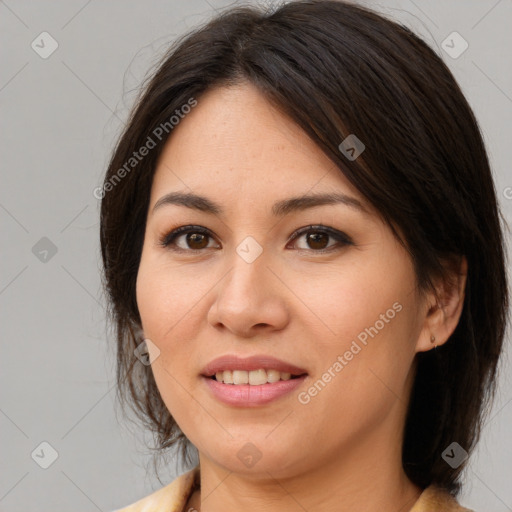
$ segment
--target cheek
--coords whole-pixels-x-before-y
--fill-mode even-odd
[[[188,271],[184,271],[177,268],[170,268],[169,265],[154,258],[142,256],[138,274],[136,290],[137,304],[146,336],[152,338],[163,350],[173,340],[186,336],[184,329],[193,327],[197,325],[198,306],[209,286],[204,280],[199,281]]]
[[[317,331],[315,339],[322,350],[331,346],[342,349],[347,340],[355,339],[360,334],[364,341],[365,329],[371,329],[377,322],[377,331],[388,330],[390,325],[396,323],[395,318],[399,316],[397,309],[403,309],[404,304],[411,299],[410,289],[414,287],[413,277],[409,272],[393,270],[384,267],[380,260],[374,264],[367,261],[363,268],[356,265],[346,265],[334,271],[331,269],[313,274],[288,276],[288,281],[293,281],[293,291],[306,307],[298,303],[297,313],[302,310],[300,322],[306,322]]]
[[[322,427],[322,432],[327,444],[335,445],[357,443],[361,436],[379,430],[386,422],[390,415],[405,413],[405,408],[408,401],[407,393],[411,375],[411,367],[414,357],[414,344],[407,341],[414,335],[411,328],[414,324],[412,320],[413,309],[402,303],[403,309],[383,326],[379,322],[375,328],[376,319],[370,315],[367,322],[362,323],[360,318],[356,320],[345,314],[346,325],[339,328],[348,334],[339,336],[337,343],[324,344],[322,349],[315,348],[317,360],[322,361],[301,398],[298,413],[305,418],[329,418],[328,424]],[[397,435],[396,430],[388,434]],[[358,338],[359,333],[365,334]]]
[[[416,297],[411,291],[415,289],[414,272],[405,260],[399,265],[385,264],[385,258],[377,258],[373,264],[341,274],[325,293],[325,281],[307,280],[307,284],[315,286],[309,296],[311,310],[318,312],[322,322],[314,343],[310,344],[312,359],[321,363],[314,368],[316,381],[305,399],[311,398],[321,410],[335,404],[334,413],[343,416],[347,411],[357,416],[365,414],[372,410],[381,411],[404,392],[414,356],[415,340],[419,332]],[[304,288],[297,293],[305,293],[305,282]]]
[[[180,428],[188,424],[191,411],[190,402],[190,395],[187,391],[190,383],[190,345],[196,337],[193,330],[198,324],[193,317],[197,314],[192,306],[197,301],[201,291],[190,284],[195,282],[175,269],[170,269],[156,260],[143,254],[137,276],[136,297],[145,337],[150,339],[158,347],[159,353],[151,366],[155,381],[163,401]]]

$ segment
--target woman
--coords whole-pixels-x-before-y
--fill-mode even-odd
[[[118,341],[118,380],[120,394],[155,433],[160,451],[175,445],[198,448],[199,464],[163,488],[121,511],[130,511],[306,510],[311,511],[467,511],[457,503],[461,473],[479,437],[483,410],[494,390],[496,368],[504,337],[508,299],[500,216],[486,152],[473,113],[447,67],[427,45],[405,28],[362,7],[338,1],[296,1],[267,14],[252,8],[233,8],[179,41],[166,55],[146,87],[113,154],[102,189],[101,242],[105,282]]]

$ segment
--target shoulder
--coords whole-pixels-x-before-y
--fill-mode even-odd
[[[182,512],[183,509],[198,480],[198,467],[197,467],[179,476],[169,484],[153,493],[126,507],[121,509],[117,509],[111,512],[159,512],[163,511],[170,512]]]
[[[453,496],[443,489],[434,485],[431,485],[424,490],[410,512],[476,512],[472,510],[462,507]]]

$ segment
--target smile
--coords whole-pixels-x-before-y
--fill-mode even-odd
[[[274,383],[280,381],[286,381],[292,378],[298,378],[299,376],[286,372],[280,372],[279,370],[271,369],[259,369],[257,370],[248,371],[242,370],[232,370],[219,371],[211,378],[215,378],[217,382],[220,382],[225,384],[242,385],[248,384],[251,385],[263,385],[269,383]]]

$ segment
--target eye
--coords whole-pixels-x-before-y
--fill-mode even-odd
[[[159,244],[164,247],[169,248],[173,245],[172,250],[186,252],[199,251],[208,247],[208,239],[212,237],[210,231],[200,226],[192,226],[182,226],[172,231],[159,240]],[[183,239],[182,245],[181,245],[175,241]]]
[[[292,236],[292,241],[299,239],[305,235],[305,242],[310,247],[299,247],[300,250],[310,250],[322,253],[331,251],[347,245],[353,245],[353,243],[349,236],[342,232],[322,225],[312,225],[296,231]],[[335,239],[335,243],[329,245],[329,238]]]
[[[292,242],[299,239],[305,235],[305,240],[309,247],[299,247],[299,250],[307,250],[319,253],[329,252],[338,248],[349,245],[354,245],[349,236],[342,232],[322,225],[311,225],[295,231],[291,238]],[[159,245],[177,252],[192,252],[210,248],[208,240],[214,238],[209,230],[200,226],[188,225],[179,227],[164,235],[159,241]],[[333,244],[329,244],[329,237],[335,241]]]

